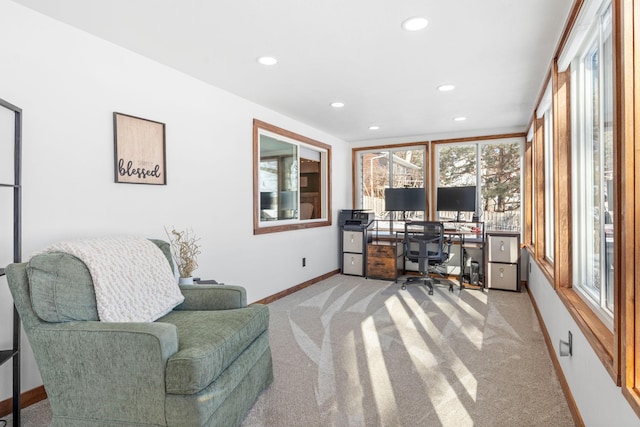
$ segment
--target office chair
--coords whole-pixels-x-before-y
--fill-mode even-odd
[[[444,225],[440,222],[422,221],[407,221],[405,225],[403,245],[406,259],[412,262],[418,263],[418,269],[421,274],[419,277],[410,277],[402,282],[402,290],[406,289],[406,284],[411,283],[424,283],[428,288],[428,294],[433,295],[433,287],[437,282],[428,274],[432,271],[437,271],[436,267],[441,265],[447,261],[449,257],[449,250],[450,243],[447,243],[447,251],[445,251]],[[453,283],[448,280],[449,291],[453,293]]]

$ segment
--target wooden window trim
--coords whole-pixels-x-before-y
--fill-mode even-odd
[[[532,247],[534,239],[532,235],[533,219],[533,191],[532,174],[527,171],[532,171],[533,163],[533,141],[525,141],[524,158],[523,170],[524,172],[524,196],[523,194],[524,207],[523,243],[525,247]]]
[[[571,236],[572,230],[571,213],[572,209],[571,200],[571,99],[570,87],[571,81],[570,69],[559,74],[555,60],[553,65],[552,88],[553,129],[554,173],[554,205],[555,209],[554,218],[555,225],[554,242],[554,275],[556,287],[570,287],[572,282],[572,241]]]
[[[540,172],[535,174],[535,182],[533,183],[535,190],[535,200],[536,212],[533,213],[536,217],[534,234],[535,238],[533,245],[535,247],[534,256],[542,271],[552,285],[555,282],[554,277],[554,268],[553,264],[549,259],[545,257],[545,209],[546,205],[545,200],[545,174],[541,171],[544,171],[545,154],[544,149],[544,117],[534,119],[534,142],[533,140],[534,157],[533,161],[535,170]]]
[[[614,136],[620,151],[616,158],[619,174],[616,178],[620,184],[614,205],[614,223],[620,225],[615,235],[615,251],[614,262],[617,283],[621,284],[615,296],[619,343],[622,384],[622,393],[640,418],[640,353],[640,316],[636,315],[639,308],[640,288],[640,276],[637,271],[640,264],[640,250],[636,249],[640,243],[640,223],[637,219],[640,197],[640,173],[635,172],[635,165],[640,164],[640,153],[635,142],[636,136],[640,134],[640,33],[634,29],[640,28],[640,0],[613,0],[613,31],[615,51],[614,72],[615,77],[614,128]]]
[[[378,150],[382,151],[387,150],[391,150],[401,148],[424,147],[426,155],[425,160],[429,162],[429,141],[423,141],[421,142],[404,143],[394,144],[388,144],[376,146],[356,147],[352,148],[352,170],[351,174],[352,182],[352,208],[355,209],[358,205],[357,194],[358,196],[357,187],[357,162],[359,153],[365,151]],[[428,177],[428,169],[425,172],[425,185]]]
[[[332,194],[331,190],[332,174],[332,149],[331,145],[315,140],[254,118],[253,123],[253,229],[254,235],[258,235],[296,230],[330,226],[332,225]],[[326,187],[323,198],[326,198],[326,205],[327,207],[326,216],[320,220],[302,220],[294,224],[285,224],[279,225],[261,226],[260,217],[260,202],[259,179],[260,161],[259,138],[261,128],[262,129],[321,149],[326,150],[327,162],[326,175],[327,173]]]

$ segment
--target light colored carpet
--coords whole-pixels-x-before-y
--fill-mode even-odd
[[[447,289],[438,287],[433,296],[428,296],[425,287],[410,285],[405,292],[395,283],[337,275],[271,304],[271,337],[275,375],[274,383],[260,397],[243,422],[243,427],[304,426],[574,426],[573,421],[552,364],[528,294],[494,290],[485,292],[466,290],[449,293]]]
[[[429,296],[423,287],[411,285],[403,292],[396,283],[338,275],[270,304],[270,329],[275,378],[273,384],[263,392],[243,421],[242,427],[331,426],[476,426],[574,426],[573,421],[546,348],[539,324],[527,294],[493,290],[482,292],[471,290],[448,292],[446,288],[436,288],[434,296]],[[22,411],[23,426],[48,426],[51,418],[50,409],[46,401]]]

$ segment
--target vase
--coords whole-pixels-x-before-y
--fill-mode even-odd
[[[194,282],[193,277],[180,277],[179,280],[179,284],[193,284]]]

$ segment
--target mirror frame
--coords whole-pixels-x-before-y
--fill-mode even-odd
[[[319,227],[331,226],[332,222],[331,195],[331,146],[326,144],[281,128],[259,120],[254,118],[253,123],[253,197],[254,213],[253,217],[254,227],[254,235],[303,229]],[[318,219],[299,220],[295,223],[279,224],[275,221],[276,225],[264,225],[260,220],[260,190],[259,185],[260,163],[260,130],[264,130],[310,146],[324,150],[327,154],[326,174],[327,174],[325,191],[321,192],[321,200],[326,202],[326,216]]]

